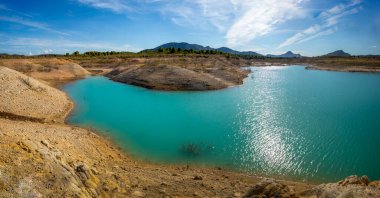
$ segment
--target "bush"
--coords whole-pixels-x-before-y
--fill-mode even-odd
[[[180,148],[180,151],[185,154],[193,156],[197,156],[201,154],[202,152],[206,152],[206,151],[214,149],[214,147],[210,145],[206,144],[198,143],[199,144],[193,143],[189,143],[185,144],[182,144]]]
[[[196,156],[194,155],[199,155],[200,153],[200,149],[201,151],[200,147],[195,144],[191,143],[189,144],[185,144],[181,146],[181,151],[187,154],[193,155]]]

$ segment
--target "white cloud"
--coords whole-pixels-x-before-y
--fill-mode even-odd
[[[303,0],[284,0],[280,1],[272,0],[258,1],[253,0],[249,1],[235,2],[238,7],[244,7],[242,16],[238,17],[233,24],[229,29],[226,35],[228,45],[232,46],[236,46],[242,43],[247,43],[260,36],[262,36],[272,32],[276,27],[276,25],[280,24],[286,21],[296,18],[301,17],[304,12],[300,6]]]
[[[354,14],[360,11],[363,8],[359,5],[362,3],[362,0],[353,0],[347,4],[339,4],[335,6],[330,9],[323,12],[319,15],[318,19],[322,20],[322,23],[315,24],[304,30],[293,35],[280,44],[277,48],[281,48],[296,44],[302,43],[319,37],[329,35],[335,33],[337,30],[337,25],[340,19],[348,15]]]
[[[104,42],[90,42],[76,41],[65,39],[44,39],[25,37],[12,37],[2,36],[0,42],[0,46],[4,45],[13,50],[17,50],[22,49],[20,50],[31,49],[38,49],[37,53],[45,53],[45,54],[53,52],[61,53],[65,52],[63,49],[70,51],[74,50],[87,51],[93,50],[106,51],[132,51],[136,52],[141,50],[141,49],[131,46],[127,44],[120,45],[116,45]]]
[[[323,12],[318,16],[322,18],[327,18],[332,16],[335,15],[339,14],[343,12],[349,8],[357,5],[362,3],[363,0],[352,0],[352,1],[346,4],[342,4],[342,3],[335,6],[331,8],[330,9]]]
[[[259,37],[273,32],[279,24],[292,19],[298,18],[304,15],[305,11],[301,6],[306,0],[226,0],[186,0],[179,2],[167,2],[160,11],[165,15],[170,15],[171,20],[178,25],[185,26],[194,26],[204,28],[214,27],[220,32],[225,34],[225,38],[227,42],[228,46],[242,46]]]
[[[127,11],[131,11],[132,9],[126,2],[128,1],[118,0],[78,0],[78,2],[97,8],[103,9],[107,9],[117,13],[121,13]]]
[[[232,18],[234,17],[236,9],[233,7],[235,7],[231,1],[227,0],[228,1],[218,0],[195,0],[194,3],[198,4],[199,10],[196,14],[201,16],[201,20],[206,20],[220,31],[225,31],[227,26],[231,19]]]
[[[329,35],[334,33],[339,29],[336,26],[335,27],[324,30],[317,33],[311,36],[310,36],[298,41],[298,43],[302,43],[316,38]]]
[[[302,7],[303,3],[309,0],[216,0],[132,0],[128,1],[118,0],[76,0],[79,2],[94,7],[109,10],[118,13],[128,12],[146,9],[153,12],[159,12],[177,25],[186,27],[190,26],[198,28],[214,28],[220,32],[225,34],[225,38],[228,46],[238,46],[245,45],[256,38],[273,32],[279,24],[286,22],[286,21],[304,16],[305,11]]]
[[[47,26],[46,24],[23,19],[24,18],[14,17],[0,16],[0,21],[4,21],[8,22],[15,23],[30,27],[46,31],[59,34],[62,35],[70,35],[68,34],[54,29]]]
[[[162,0],[159,5],[154,6],[156,10],[161,13],[164,17],[168,16],[172,22],[180,26],[186,27],[191,26],[199,28],[215,28],[221,32],[225,32],[227,28],[229,23],[231,23],[232,14],[234,13],[231,8],[231,4],[230,0],[194,0],[172,1],[168,1]]]

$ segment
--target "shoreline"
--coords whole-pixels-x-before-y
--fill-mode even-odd
[[[375,73],[380,73],[380,66],[379,68],[375,67],[357,66],[338,66],[316,65],[308,63],[303,63],[301,62],[288,64],[286,63],[274,62],[276,63],[268,62],[263,62],[263,64],[253,64],[252,67],[268,67],[277,66],[281,67],[292,66],[301,66],[306,68],[304,69],[313,70],[333,71],[344,72],[348,72]]]
[[[376,74],[380,73],[380,68],[366,67],[354,67],[356,66],[348,67],[330,67],[314,65],[309,65],[304,68],[308,70],[313,70],[330,71],[342,72],[357,73],[378,73]]]
[[[127,149],[123,149],[113,138],[113,137],[100,129],[92,126],[84,126],[74,125],[67,122],[67,120],[70,116],[76,105],[68,95],[62,88],[69,83],[74,83],[78,80],[82,80],[83,78],[73,80],[62,85],[59,89],[67,95],[69,100],[71,101],[72,107],[66,115],[64,123],[66,125],[84,129],[88,130],[106,141],[113,147],[117,149],[128,157],[140,163],[152,164],[155,165],[162,166],[179,167],[190,166],[194,168],[204,169],[221,170],[234,173],[261,178],[271,178],[275,179],[279,181],[283,181],[295,183],[300,183],[313,186],[323,183],[323,181],[313,181],[301,179],[296,179],[291,177],[283,176],[269,175],[265,175],[258,173],[252,173],[234,168],[222,167],[216,166],[209,164],[189,164],[184,162],[182,163],[172,163],[168,162],[168,163],[161,162],[151,161],[147,159],[142,159],[136,156],[131,156]],[[225,89],[243,85],[241,84],[234,86],[225,88]],[[156,90],[148,89],[154,91],[169,91],[167,90]],[[218,91],[216,90],[208,90],[211,91]],[[113,81],[119,83],[123,82]],[[141,86],[133,85],[139,87]],[[149,88],[141,87],[147,89]]]
[[[163,168],[167,166],[180,168],[181,167],[190,166],[195,169],[216,170],[220,170],[240,174],[253,177],[262,178],[272,178],[279,181],[288,182],[294,183],[305,184],[309,186],[315,186],[326,182],[327,181],[304,179],[294,177],[274,175],[270,175],[260,174],[260,172],[250,172],[231,167],[220,166],[209,164],[203,163],[195,164],[183,162],[174,163],[168,162],[168,163],[156,161],[152,161],[148,159],[143,159],[137,156],[131,155],[128,150],[121,147],[108,132],[103,131],[92,126],[82,126],[68,123],[67,120],[70,116],[76,105],[74,101],[69,97],[68,98],[73,103],[73,107],[67,115],[64,124],[71,126],[88,130],[100,137],[109,143],[113,147],[117,149],[128,157],[135,161],[139,163],[160,166]],[[116,83],[126,84],[121,82],[115,81],[105,76],[102,76]],[[151,91],[166,91],[171,92],[173,91],[163,90],[147,89]],[[67,95],[69,95],[62,89],[66,84],[58,88]],[[74,83],[78,80],[82,80],[83,78],[68,82],[67,82],[68,83]],[[131,85],[141,88],[146,89],[148,88],[135,85]],[[231,88],[242,85],[242,84],[234,86],[225,88],[223,89]],[[219,91],[217,90],[207,90],[210,91]],[[333,180],[328,182],[334,182]]]
[[[65,120],[65,124],[81,128],[87,129],[93,132],[108,141],[115,147],[134,160],[138,161],[141,163],[145,163],[165,166],[170,165],[168,166],[181,167],[187,165],[185,162],[174,163],[168,162],[168,163],[156,161],[151,161],[148,159],[143,159],[136,156],[131,156],[127,149],[123,149],[118,143],[113,140],[113,136],[107,135],[108,132],[105,132],[92,126],[87,126],[83,127],[76,125],[70,124],[66,122],[67,118],[70,116],[71,112],[75,107],[75,102],[70,99],[70,100],[74,105],[73,109],[68,114]],[[230,168],[225,166],[221,169],[228,171],[263,178],[268,177],[273,178],[277,180],[293,182],[304,183],[310,185],[315,185],[322,184],[328,182],[334,182],[334,180],[329,180],[307,179],[294,177],[275,175],[270,175],[260,174],[260,172],[252,172],[241,170],[237,168]],[[270,65],[257,65],[244,67],[242,68],[259,67],[273,67],[277,66],[282,67],[289,67],[291,66],[304,67],[304,69],[309,70],[310,65],[303,64],[289,65],[272,64]],[[162,90],[150,89],[142,86],[115,81],[110,78],[106,76],[100,75],[90,75],[93,76],[101,76],[106,78],[114,82],[124,84],[130,85],[149,90],[154,91],[177,92],[172,90]],[[201,164],[187,164],[197,168],[217,169],[219,167],[211,164]],[[245,79],[244,77],[243,83],[238,85],[227,87],[222,89],[214,90],[202,90],[205,91],[216,91],[235,87],[240,86],[244,84],[244,80],[250,75],[252,71],[250,69],[248,75]],[[78,80],[82,80],[84,78],[79,78],[62,85],[59,89],[67,94],[62,88],[66,85],[70,83],[74,83]],[[338,72],[347,72],[349,71],[336,71]],[[330,71],[335,71],[337,70],[327,70]],[[372,73],[370,72],[364,72],[367,73]]]
[[[0,134],[2,138],[0,154],[0,196],[9,196],[13,195],[26,196],[68,196],[91,197],[106,196],[151,197],[179,196],[192,197],[241,197],[252,192],[253,189],[271,187],[271,192],[289,195],[299,195],[317,187],[316,184],[310,182],[289,180],[283,178],[250,174],[239,171],[205,166],[166,164],[162,164],[138,159],[130,155],[103,132],[68,124],[67,119],[75,108],[75,104],[66,92],[59,91],[36,80],[32,86],[24,82],[30,78],[12,70],[0,68],[0,74],[8,75],[12,78],[0,78],[0,81],[9,82],[13,89],[20,89],[19,82],[22,86],[20,90],[29,93],[39,92],[35,97],[22,97],[20,105],[30,111],[24,101],[29,99],[33,106],[51,108],[49,114],[42,114],[48,120],[42,123],[20,120],[12,120],[0,117]],[[15,92],[1,103],[5,105],[14,102],[11,97],[19,97],[20,92]],[[58,108],[62,108],[59,117],[64,119],[57,122],[50,118],[56,112]],[[38,102],[46,96],[52,96],[44,103]],[[56,99],[64,96],[61,101],[60,106],[56,106]],[[2,182],[5,178],[10,178],[7,183]],[[56,95],[49,95],[50,91],[56,93]],[[24,116],[29,116],[26,112],[22,112]],[[63,103],[68,105],[63,108]],[[39,87],[45,88],[39,91]],[[19,186],[21,182],[23,186]]]

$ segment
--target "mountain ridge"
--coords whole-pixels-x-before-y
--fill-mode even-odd
[[[213,48],[209,46],[204,46],[197,44],[192,44],[185,42],[169,42],[156,47],[152,49],[149,50],[153,50],[155,51],[159,50],[161,48],[178,48],[184,50],[215,50],[220,51],[226,53],[241,55],[250,55],[263,56],[263,55],[253,51],[238,51],[227,47]]]
[[[278,55],[268,54],[265,56],[272,58],[299,58],[303,57],[299,54],[296,54],[291,51],[289,51],[283,54]]]
[[[205,46],[197,44],[193,44],[185,42],[171,42],[163,44],[151,49],[146,49],[142,51],[150,50],[157,51],[161,48],[172,48],[186,50],[198,50],[196,51],[205,50],[214,50],[226,53],[238,55],[247,55],[260,56],[272,58],[300,58],[305,57],[298,53],[294,53],[291,51],[287,51],[286,53],[277,55],[273,54],[268,54],[264,55],[253,51],[240,51],[232,49],[228,47],[224,47],[214,48],[209,46]],[[342,50],[337,50],[335,51],[321,56],[334,57],[348,57],[352,55]]]
[[[324,55],[322,56],[333,57],[348,57],[352,55],[342,50],[337,50],[335,51]]]

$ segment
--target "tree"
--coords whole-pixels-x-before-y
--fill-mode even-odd
[[[67,53],[66,52],[65,56],[69,56],[71,54]]]
[[[79,51],[76,51],[72,54],[75,56],[79,55],[80,54]]]

